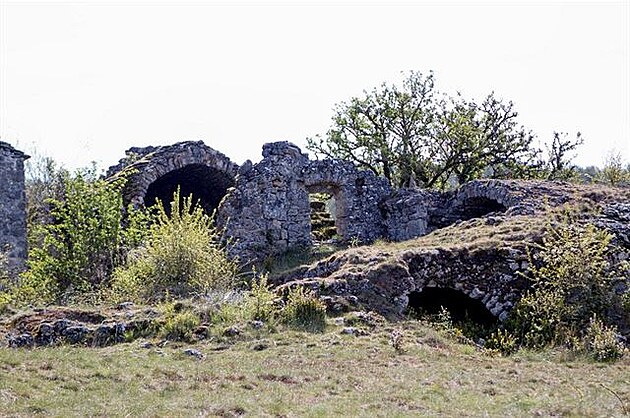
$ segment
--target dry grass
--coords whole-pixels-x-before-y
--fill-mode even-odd
[[[193,346],[207,356],[202,360],[182,355],[183,346],[143,349],[136,343],[100,349],[69,347],[32,350],[0,350],[0,416],[271,416],[530,416],[621,416],[630,406],[630,363],[627,359],[615,364],[595,364],[580,358],[572,359],[565,352],[524,353],[511,358],[494,357],[473,347],[455,342],[442,333],[415,322],[402,324],[404,339],[402,354],[392,348],[389,339],[395,327],[384,324],[367,337],[340,336],[338,326],[323,334],[282,333],[265,335],[267,350],[254,351],[255,340],[240,341],[226,347],[208,341]]]
[[[480,249],[514,247],[515,246],[522,247],[527,243],[537,239],[543,234],[547,220],[544,216],[514,216],[495,220],[498,223],[490,223],[485,219],[473,219],[440,229],[417,239],[396,243],[387,243],[386,246],[392,250],[425,248],[430,249],[438,248],[445,249],[466,249],[471,250]]]

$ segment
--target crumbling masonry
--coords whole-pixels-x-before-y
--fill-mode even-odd
[[[334,197],[334,218],[337,234],[342,241],[368,243],[378,239],[401,241],[423,236],[435,230],[473,219],[486,225],[499,225],[509,217],[520,215],[534,215],[544,205],[557,206],[570,201],[573,195],[580,194],[596,203],[605,198],[598,189],[591,192],[566,183],[485,180],[471,182],[452,192],[440,192],[415,189],[392,190],[385,179],[340,160],[312,160],[296,146],[287,142],[264,144],[262,161],[256,164],[247,161],[239,167],[227,157],[199,141],[160,147],[131,148],[124,159],[108,170],[107,177],[114,178],[123,175],[129,179],[123,192],[124,202],[139,206],[151,206],[159,199],[168,202],[179,187],[183,195],[192,194],[206,212],[215,214],[217,223],[231,240],[231,253],[245,263],[259,263],[270,257],[312,245],[310,193],[325,193]],[[400,315],[425,288],[452,289],[484,305],[494,317],[503,319],[528,286],[521,273],[527,269],[527,255],[523,249],[507,245],[474,251],[443,248],[406,250],[394,257],[382,255],[362,254],[360,249],[334,256],[315,265],[296,270],[286,281],[301,281],[334,302],[337,297],[358,301],[383,314]],[[23,163],[27,156],[4,143],[0,143],[0,198],[0,244],[9,246],[12,265],[19,266],[26,257],[26,231]],[[630,257],[630,206],[626,198],[601,205],[602,213],[593,222],[614,232],[623,251],[619,257]]]
[[[126,172],[129,178],[124,194],[126,202],[136,205],[153,205],[158,198],[168,202],[179,185],[184,195],[192,193],[209,214],[215,211],[217,221],[234,243],[232,250],[244,262],[254,262],[295,249],[312,246],[309,197],[310,193],[326,193],[334,196],[336,227],[341,240],[368,243],[378,239],[401,241],[421,236],[433,230],[463,220],[482,216],[492,212],[519,211],[518,206],[531,197],[510,182],[472,182],[453,193],[443,193],[413,189],[393,192],[386,180],[368,171],[359,170],[351,163],[335,159],[312,160],[295,145],[287,142],[266,143],[263,148],[263,160],[255,165],[248,161],[239,167],[222,154],[200,142],[184,142],[162,147],[131,148],[126,157],[108,171],[110,178]]]
[[[27,255],[26,222],[26,203],[24,169],[24,161],[30,157],[15,149],[7,143],[0,141],[0,220],[0,250],[8,256],[8,267],[11,272],[22,268]]]

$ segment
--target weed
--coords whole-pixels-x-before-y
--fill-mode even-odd
[[[195,330],[200,324],[200,319],[195,313],[188,309],[183,308],[180,303],[170,302],[166,302],[164,305],[164,317],[165,321],[161,329],[160,334],[166,339],[178,341],[191,341]]]
[[[268,283],[268,278],[265,273],[252,281],[250,290],[247,294],[245,303],[249,319],[267,322],[273,321],[276,315],[277,308],[275,304],[277,297],[275,293],[271,289],[271,287]]]
[[[616,329],[605,325],[601,320],[594,316],[591,320],[589,326],[586,331],[584,338],[585,349],[594,360],[602,362],[613,361],[617,360],[623,357],[625,349],[624,345],[618,340]]]
[[[507,330],[503,329],[498,329],[492,333],[485,343],[484,348],[491,350],[495,350],[499,352],[504,355],[510,355],[514,353],[518,350],[518,341],[516,337]]]
[[[398,329],[394,329],[390,335],[390,339],[389,340],[391,345],[397,353],[403,353],[405,352],[404,345],[404,331],[400,328],[396,328]]]
[[[326,326],[326,307],[310,290],[306,290],[302,287],[297,287],[290,290],[287,301],[283,311],[283,318],[285,323],[291,327],[297,329],[312,332],[322,332]]]

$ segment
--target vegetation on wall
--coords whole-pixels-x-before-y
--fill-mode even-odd
[[[614,360],[623,354],[623,344],[617,340],[617,327],[630,328],[630,313],[621,294],[617,293],[616,286],[621,278],[630,276],[630,264],[626,261],[612,262],[610,257],[613,235],[592,225],[582,225],[568,217],[556,225],[549,225],[542,244],[536,246],[536,252],[530,252],[530,262],[529,277],[532,282],[532,287],[514,308],[504,330],[493,337],[491,344],[502,349],[507,346],[511,352],[515,343],[524,347],[537,349],[559,345],[587,351],[597,360]]]

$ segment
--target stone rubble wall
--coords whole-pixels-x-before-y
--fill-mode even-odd
[[[223,174],[232,180],[236,177],[239,167],[223,154],[207,146],[201,141],[188,141],[174,144],[169,146],[137,148],[132,148],[126,152],[128,157],[120,161],[118,165],[111,167],[108,171],[108,178],[116,178],[122,175],[128,175],[127,185],[124,190],[124,199],[126,204],[130,203],[138,207],[144,205],[144,198],[151,184],[170,172],[192,165],[204,165]]]
[[[24,161],[30,157],[17,150],[7,143],[0,141],[0,250],[7,252],[10,272],[22,269],[27,255],[27,236]]]
[[[246,263],[260,261],[267,257],[283,253],[293,249],[308,247],[312,245],[309,194],[325,192],[334,195],[336,204],[336,221],[338,233],[344,241],[355,239],[364,242],[370,242],[384,235],[384,221],[378,203],[391,192],[385,180],[377,177],[370,173],[358,170],[350,163],[334,160],[312,161],[296,146],[287,142],[277,142],[263,145],[263,160],[257,164],[246,163],[240,170],[234,188],[230,190],[218,209],[218,224],[225,229],[226,236],[233,240],[232,253],[239,256]]]

